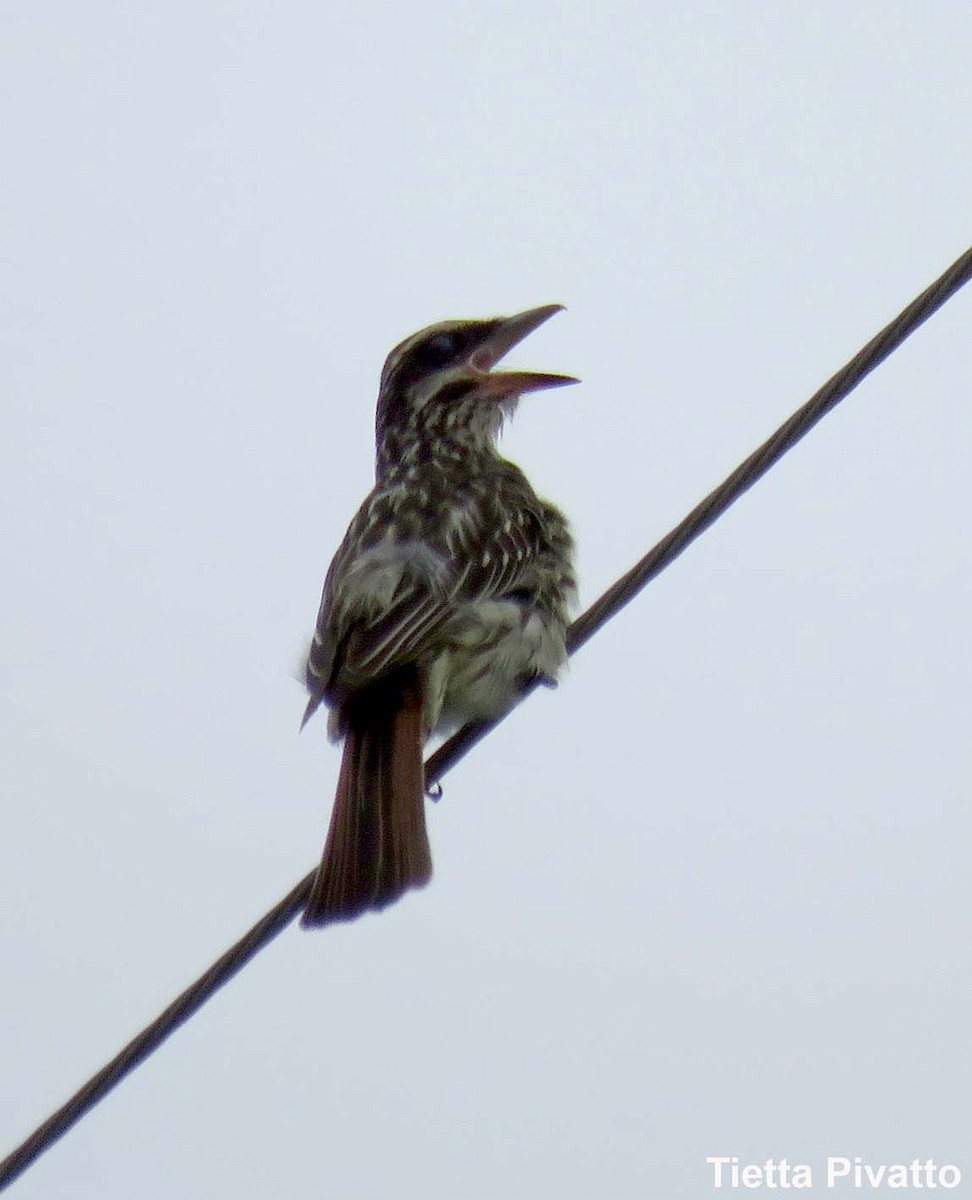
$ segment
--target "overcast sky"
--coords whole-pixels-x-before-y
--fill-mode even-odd
[[[583,386],[527,397],[503,447],[573,520],[586,606],[972,241],[972,11],[965,3],[552,3],[34,3],[0,8],[0,391],[4,601],[0,609],[0,912],[0,1155],[8,1151],[312,867],[320,852],[340,761],[319,719],[297,737],[304,700],[297,676],[330,557],[371,480],[373,403],[384,354],[403,337],[438,318],[494,315],[554,301],[568,305],[510,361],[582,377]],[[26,1200],[167,1200],[172,1197],[677,1198],[715,1195],[707,1155],[809,1163],[820,1195],[827,1156],[958,1164],[970,1192],[970,704],[972,290],[951,302],[574,661],[559,690],[537,694],[449,776],[429,819],[436,873],[431,886],[380,915],[315,934],[293,927],[30,1171],[14,1189]]]

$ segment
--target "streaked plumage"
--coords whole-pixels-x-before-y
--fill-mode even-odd
[[[564,517],[536,495],[521,470],[498,455],[495,437],[522,392],[575,382],[567,377],[491,370],[499,358],[560,307],[546,306],[507,319],[444,322],[412,336],[390,353],[382,374],[376,422],[376,485],[355,516],[328,572],[307,668],[308,703],[305,722],[323,700],[331,709],[329,732],[346,740],[330,833],[303,923],[322,924],[390,903],[407,888],[425,883],[432,872],[425,827],[421,761],[425,738],[471,719],[493,718],[507,709],[526,680],[536,676],[553,678],[565,659],[564,637],[574,590],[571,537]]]

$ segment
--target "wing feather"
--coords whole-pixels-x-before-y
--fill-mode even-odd
[[[536,558],[543,546],[540,504],[532,494],[516,496],[516,505],[490,489],[439,512],[437,520],[418,537],[395,538],[395,521],[376,518],[381,497],[371,496],[356,517],[329,570],[308,665],[308,686],[319,698],[338,699],[433,651],[442,631],[464,605],[534,588],[537,580]]]

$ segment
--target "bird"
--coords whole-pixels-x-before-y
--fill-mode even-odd
[[[576,593],[573,538],[563,513],[536,494],[522,470],[499,454],[497,437],[523,394],[578,383],[574,376],[493,369],[512,348],[564,307],[550,303],[508,317],[442,321],[407,338],[388,354],[380,379],[375,425],[375,486],[356,512],[327,572],[305,673],[308,700],[302,728],[322,703],[329,707],[329,737],[344,742],[336,794],[322,858],[301,919],[304,928],[351,920],[368,911],[382,909],[431,878],[432,864],[425,819],[424,743],[434,734],[445,734],[470,720],[488,721],[504,714],[531,680],[553,684],[566,659],[565,636]]]

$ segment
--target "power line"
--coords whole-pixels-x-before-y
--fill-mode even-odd
[[[972,277],[972,251],[971,247],[860,351],[643,558],[573,623],[568,632],[568,651],[573,654],[691,544],[874,369]],[[314,876],[313,870],[252,928],[0,1164],[0,1191],[8,1186],[200,1008],[303,910]],[[431,755],[426,764],[426,786],[432,786],[499,722],[468,724]],[[521,700],[537,685],[525,688]]]

